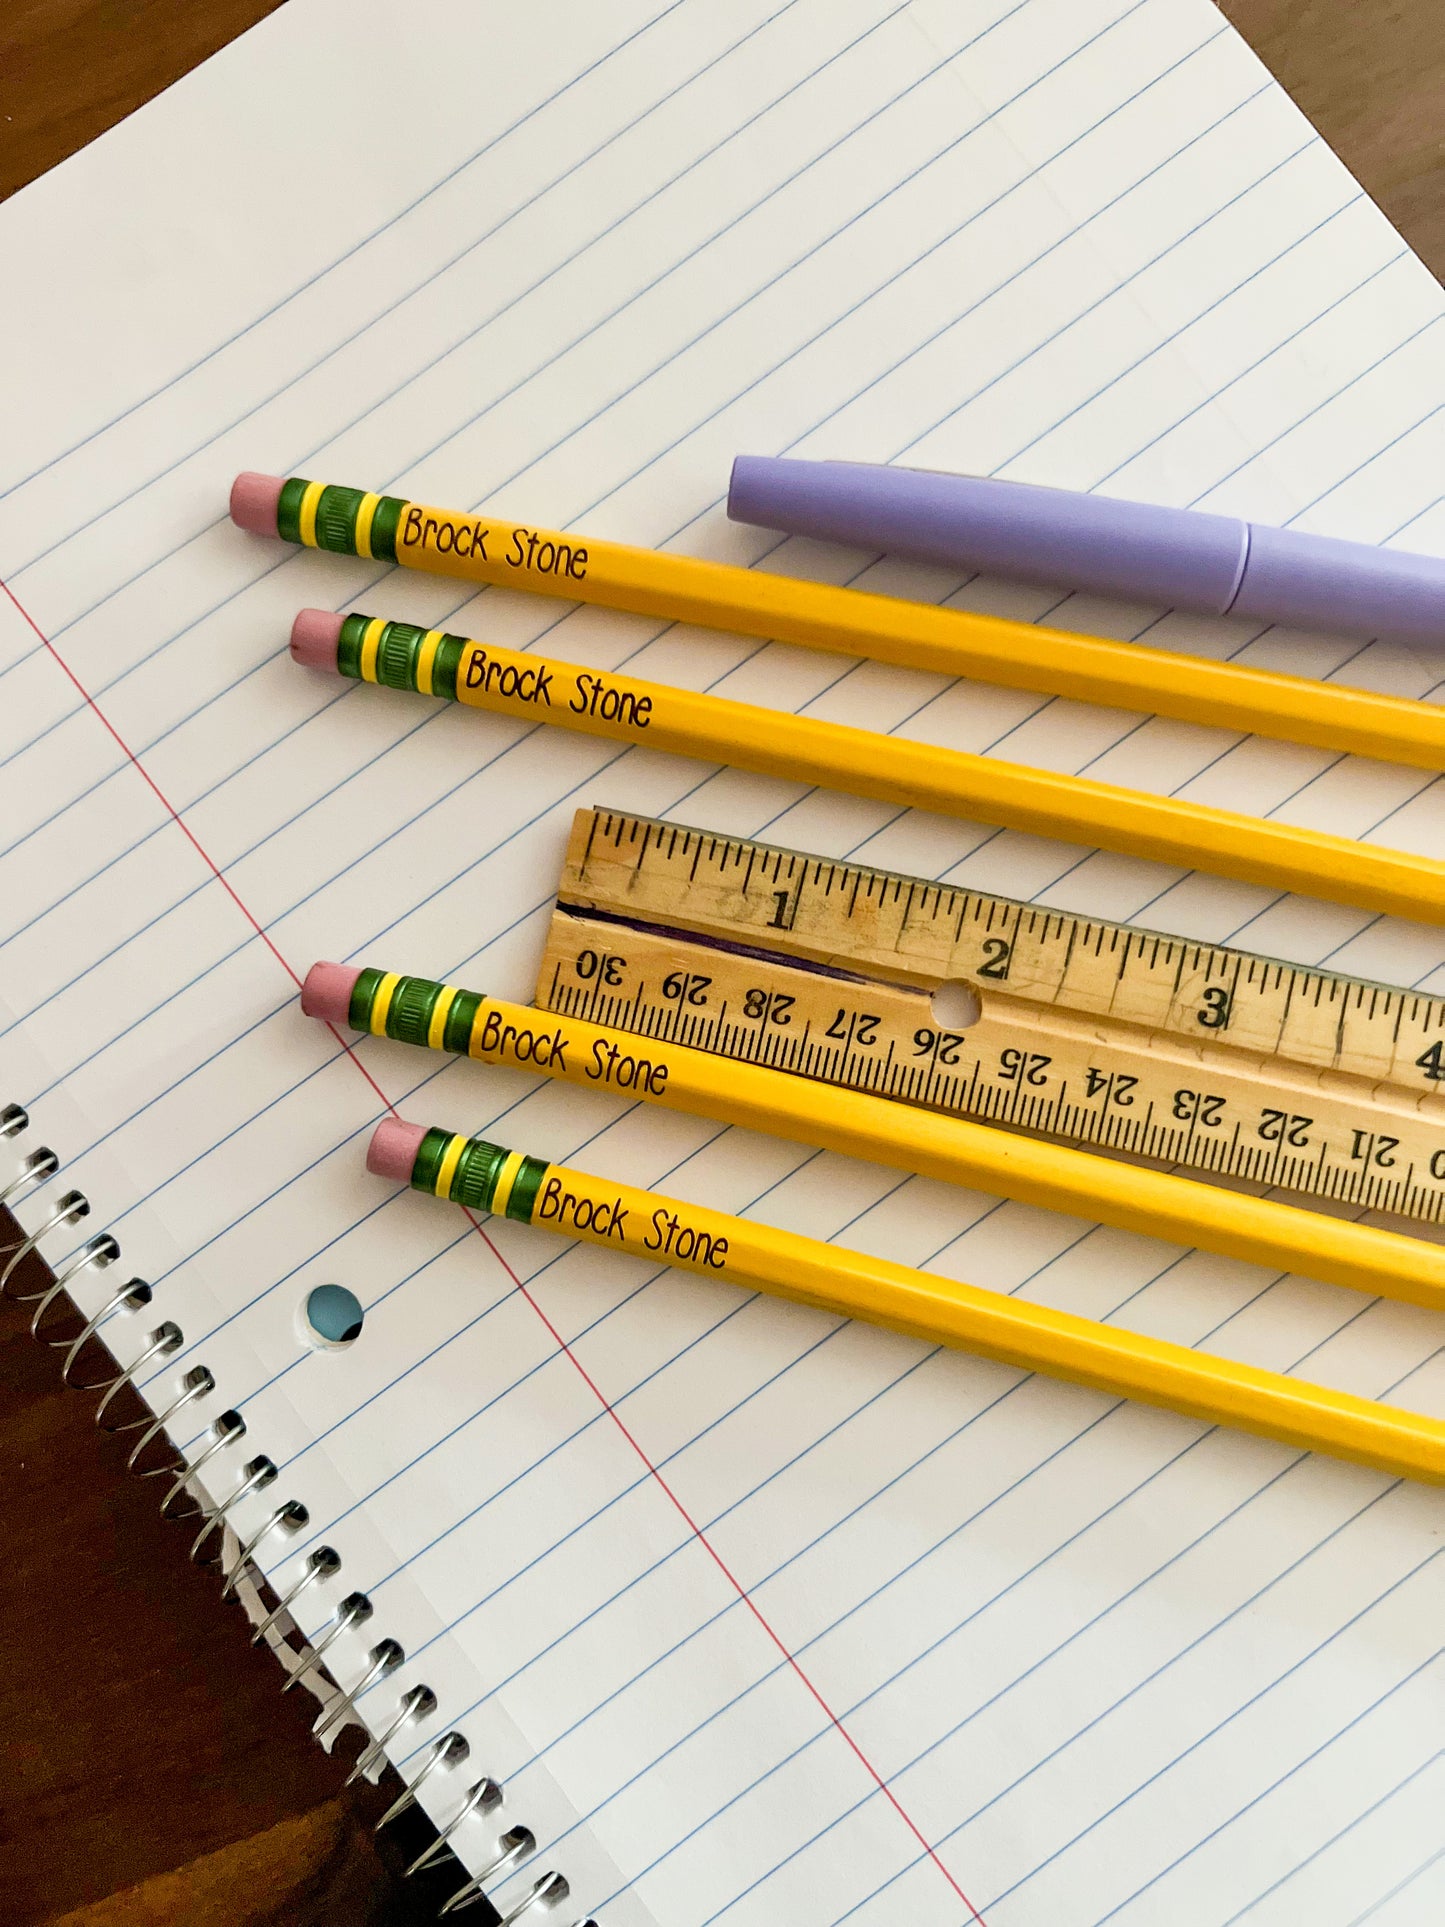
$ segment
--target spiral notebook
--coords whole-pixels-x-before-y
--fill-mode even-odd
[[[60,1167],[18,1202],[24,1222],[186,1461],[304,1637],[455,1852],[439,1903],[469,1878],[508,1919],[630,1927],[1157,1923],[1411,1927],[1445,1910],[1445,1566],[1439,1493],[811,1312],[455,1213],[367,1178],[362,1147],[385,1099],[406,1114],[1278,1369],[1445,1414],[1445,1327],[1429,1315],[598,1096],[365,1040],[352,1058],[298,1013],[297,978],[319,956],[378,963],[528,998],[572,811],[605,803],[1441,990],[1439,932],[311,677],[283,649],[298,606],[358,606],[736,696],[1439,853],[1445,790],[1424,773],[397,573],[243,537],[223,517],[238,468],[314,474],[630,540],[1439,699],[1445,656],[1058,597],[766,536],[724,520],[726,466],[736,450],[898,461],[1099,489],[1439,552],[1445,537],[1441,291],[1207,0],[544,0],[530,7],[295,0],[149,107],[0,209],[9,298],[0,311],[0,987],[6,1178],[47,1143]],[[301,1308],[319,1283],[347,1285],[366,1315],[345,1349],[313,1344]]]

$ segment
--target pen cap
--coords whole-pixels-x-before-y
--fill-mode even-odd
[[[1231,613],[1259,621],[1393,639],[1438,643],[1445,638],[1445,559],[1254,524],[1250,529],[1249,557]]]
[[[739,455],[733,466],[728,501],[728,517],[791,533],[914,557],[959,569],[1207,613],[1223,613],[1234,598],[1246,550],[1247,526],[1240,520],[1033,485],[889,466]]]

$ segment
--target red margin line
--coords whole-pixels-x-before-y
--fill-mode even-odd
[[[555,1325],[472,1212],[462,1206],[464,1216],[518,1290],[687,1527],[761,1629],[979,1927],[986,1927],[983,1917],[883,1777],[874,1766],[700,1526]],[[0,589],[121,751],[252,929],[296,987],[303,981],[85,686],[1,577]],[[329,1027],[380,1101],[394,1117],[400,1114],[362,1061],[352,1045],[333,1025]]]
[[[247,922],[298,987],[302,981],[189,827],[69,665],[1,577],[0,590],[25,622],[148,787],[176,826],[186,838],[215,880],[219,882]]]

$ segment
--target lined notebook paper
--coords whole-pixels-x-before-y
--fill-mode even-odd
[[[375,1616],[331,1649],[343,1685],[384,1632],[407,1661],[359,1702],[375,1732],[420,1681],[439,1710],[393,1749],[408,1775],[440,1732],[465,1732],[473,1767],[428,1781],[423,1803],[445,1826],[474,1768],[505,1784],[505,1806],[452,1835],[475,1869],[506,1825],[530,1825],[539,1851],[493,1890],[504,1911],[550,1865],[605,1927],[813,1924],[1408,1927],[1441,1918],[1445,1587],[1440,1494],[791,1306],[458,1215],[366,1177],[361,1154],[384,1097],[408,1115],[1229,1355],[1445,1415],[1445,1333],[1435,1317],[772,1141],[368,1039],[352,1058],[298,1013],[295,980],[320,956],[383,964],[528,999],[568,827],[579,804],[638,810],[1441,991],[1441,934],[1254,889],[561,734],[301,672],[283,649],[298,606],[360,607],[694,687],[1436,853],[1445,845],[1445,790],[1426,774],[1211,731],[387,571],[243,537],[222,513],[237,469],[311,474],[727,559],[1439,699],[1445,656],[1035,593],[730,526],[720,504],[737,450],[908,462],[1102,490],[1440,552],[1445,546],[1441,291],[1207,0],[551,0],[529,7],[296,0],[161,99],[0,210],[9,297],[0,313],[0,901],[0,1066],[156,1296],[107,1330],[122,1363],[173,1317],[185,1346],[142,1380],[158,1409],[199,1361],[218,1383],[175,1429],[193,1455],[216,1413],[235,1406],[281,1478],[233,1514],[244,1539],[288,1496],[310,1520],[257,1550],[278,1589],[325,1543],[344,1568],[303,1602],[310,1634],[359,1588]],[[344,1353],[305,1342],[301,1300],[329,1280],[362,1298],[364,1332]]]

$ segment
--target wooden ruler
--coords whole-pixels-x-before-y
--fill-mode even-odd
[[[578,811],[536,992],[540,1006],[617,1028],[956,1114],[1433,1222],[1445,1219],[1445,1000],[1191,941],[623,813]]]

